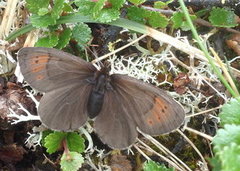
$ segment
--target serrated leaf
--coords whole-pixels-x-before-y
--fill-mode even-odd
[[[212,25],[220,27],[234,27],[238,25],[236,20],[236,16],[232,10],[224,8],[222,8],[216,7],[218,8],[213,8],[211,12],[210,11],[209,21],[210,21]]]
[[[49,9],[47,8],[40,8],[37,14],[40,16],[46,15],[49,11]]]
[[[207,160],[209,160],[212,167],[212,171],[221,171],[222,169],[221,170],[222,166],[221,168],[221,162],[218,156],[216,156],[214,157]]]
[[[69,132],[71,133],[68,133],[66,137],[67,145],[70,151],[74,151],[80,153],[82,153],[84,151],[85,147],[84,141],[85,142],[84,138],[81,137],[78,133],[74,132]]]
[[[95,2],[95,4],[93,8],[93,16],[94,18],[98,17],[99,12],[102,10],[105,4],[105,2],[108,0],[97,0],[99,1]]]
[[[151,160],[149,161],[144,163],[143,170],[146,171],[174,171],[174,169],[172,168],[166,168],[165,166]]]
[[[70,28],[66,28],[59,36],[58,44],[55,46],[57,49],[61,49],[65,47],[67,45],[71,38],[72,34],[72,32]]]
[[[112,5],[112,8],[117,9],[119,10],[124,4],[126,1],[127,0],[109,0],[108,3],[109,1]]]
[[[62,132],[56,132],[52,133],[45,137],[44,143],[45,141],[44,145],[47,149],[47,151],[50,155],[51,154],[55,152],[60,148],[62,144],[62,140],[66,137],[66,133]]]
[[[55,20],[59,18],[64,6],[64,0],[54,0],[54,5],[52,9],[51,14],[52,18]]]
[[[168,21],[167,17],[162,14],[159,13],[155,11],[151,11],[149,16],[148,17],[147,16],[149,25],[155,28],[162,27],[160,28],[164,28],[168,25]]]
[[[66,12],[73,12],[73,9],[71,5],[67,3],[64,3],[63,11]]]
[[[136,5],[139,5],[145,2],[147,0],[130,0],[128,1]]]
[[[184,13],[180,12],[175,12],[177,13],[174,13],[172,17],[171,18],[171,19],[173,23],[173,27],[176,28],[180,28],[184,31],[186,31],[190,30],[190,28],[185,18],[185,17]],[[191,20],[195,20],[197,17],[194,15],[190,15]]]
[[[97,18],[95,19],[100,22],[107,23],[115,20],[119,18],[120,14],[120,11],[115,9],[102,9],[99,13]]]
[[[48,9],[49,4],[49,0],[38,0],[36,4],[36,0],[26,0],[26,5],[28,9],[31,13],[36,14],[38,13],[40,9]]]
[[[95,6],[95,3],[91,1],[87,0],[76,0],[75,3],[78,7],[78,11],[84,15],[88,16],[92,15],[94,6]]]
[[[171,3],[175,0],[170,0],[166,2],[164,2],[158,1],[154,3],[154,8],[162,9],[163,8],[167,7],[169,3]]]
[[[240,100],[239,98],[237,99],[231,99],[228,103],[223,105],[221,113],[220,112],[219,116],[221,120],[221,125],[230,124],[235,124],[240,125]]]
[[[240,169],[240,145],[235,144],[237,143],[232,143],[227,146],[224,147],[218,154],[219,157],[222,163],[221,171],[239,171]]]
[[[83,46],[83,45],[87,43],[91,38],[91,31],[89,27],[87,27],[89,26],[83,23],[80,23],[74,27],[72,31],[72,36],[78,43],[82,48]]]
[[[141,8],[135,7],[137,6],[133,6],[127,9],[127,15],[129,19],[140,23],[145,23],[144,14],[145,14],[145,10]]]
[[[221,151],[224,147],[231,143],[237,143],[235,144],[240,145],[240,126],[238,125],[231,125],[225,124],[223,129],[219,129],[217,132],[217,135],[214,137],[213,141],[214,147],[214,151],[217,152]]]
[[[50,34],[52,35],[48,36],[38,39],[39,40],[35,43],[35,47],[47,47],[51,48],[57,45],[58,43],[58,36],[55,34]]]
[[[54,25],[56,23],[56,19],[55,21],[51,16],[52,15],[46,14],[48,15],[41,16],[34,14],[31,16],[30,15],[31,24],[35,27],[37,28],[46,27],[50,25]]]
[[[81,167],[84,161],[84,159],[81,154],[80,154],[76,152],[69,152],[67,155],[65,152],[61,158],[60,165],[61,165],[61,169],[64,171],[78,171]]]
[[[44,147],[45,141],[45,137],[54,132],[54,131],[47,129],[48,130],[44,130],[42,133],[42,138],[41,143]]]

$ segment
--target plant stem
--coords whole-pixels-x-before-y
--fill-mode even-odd
[[[193,35],[197,41],[199,46],[203,52],[205,56],[208,60],[210,64],[213,69],[213,70],[224,85],[227,89],[232,95],[233,97],[237,97],[237,94],[228,83],[217,67],[209,53],[206,46],[204,45],[197,32],[194,26],[190,17],[187,9],[183,1],[184,0],[179,0],[180,5],[183,11],[187,21],[190,27],[193,34]]]

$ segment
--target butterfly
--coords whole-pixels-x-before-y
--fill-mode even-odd
[[[33,47],[21,48],[18,54],[18,59],[21,72],[28,83],[37,90],[45,93],[41,99],[38,109],[38,114],[43,125],[51,129],[61,131],[72,131],[76,130],[85,124],[89,118],[94,120],[93,128],[103,143],[107,144],[111,148],[123,149],[129,146],[135,142],[138,135],[137,131],[137,127],[143,132],[152,135],[158,135],[170,132],[180,126],[184,122],[185,113],[181,105],[174,100],[164,91],[152,85],[126,75],[116,74],[110,75],[104,67],[98,71],[93,64],[78,57],[54,48]]]

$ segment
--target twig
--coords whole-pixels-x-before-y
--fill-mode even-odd
[[[196,134],[205,138],[211,141],[213,140],[213,137],[203,133],[199,131],[198,131],[186,126],[186,127],[183,128],[185,129]]]
[[[134,40],[126,45],[122,46],[122,47],[115,50],[111,52],[96,59],[91,62],[93,63],[97,63],[97,62],[107,58],[112,55],[128,47],[142,39],[148,35],[143,35],[138,38]]]
[[[222,106],[221,104],[220,106],[210,109],[202,111],[197,113],[191,114],[186,116],[186,118],[188,118],[200,115],[211,112],[215,110],[217,110],[223,107]]]

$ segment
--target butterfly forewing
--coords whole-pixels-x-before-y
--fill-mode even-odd
[[[89,83],[88,79],[93,77],[96,70],[93,65],[77,57],[59,50],[50,48],[32,47],[20,49],[18,54],[18,58],[21,71],[26,81],[34,88],[42,92],[46,92],[40,100],[40,104],[38,109],[38,113],[43,124],[52,129],[57,130],[62,130],[67,131],[74,130],[82,126],[87,121],[87,113],[86,104],[90,93],[92,89],[92,84]]]
[[[75,56],[56,49],[51,48],[35,47],[27,47],[29,48],[24,48],[19,51],[18,56],[19,63],[21,71],[25,79],[31,86],[40,91],[45,92],[52,90],[56,88],[65,86],[74,82],[78,82],[85,79],[93,76],[96,69],[92,64],[85,61]]]

